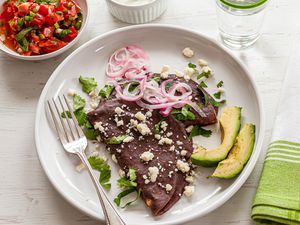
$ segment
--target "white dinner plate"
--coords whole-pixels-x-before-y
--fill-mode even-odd
[[[105,66],[109,56],[118,48],[131,44],[136,44],[144,48],[150,57],[152,71],[159,72],[163,64],[168,64],[173,69],[183,70],[190,61],[195,62],[199,57],[208,61],[215,74],[211,81],[216,82],[220,80],[224,81],[226,92],[227,105],[242,106],[242,123],[251,122],[256,125],[256,139],[254,151],[244,170],[236,179],[226,180],[206,178],[214,169],[200,168],[198,173],[195,192],[191,198],[182,197],[169,211],[162,216],[154,218],[141,200],[124,210],[120,210],[122,215],[129,225],[168,224],[181,224],[206,214],[220,206],[239,190],[250,174],[254,167],[260,153],[264,131],[262,106],[258,92],[253,80],[243,65],[235,57],[225,50],[214,41],[196,32],[175,26],[163,25],[138,25],[115,30],[95,38],[80,47],[64,60],[53,73],[42,92],[37,108],[35,130],[35,138],[37,150],[42,166],[50,181],[62,196],[75,206],[87,214],[103,221],[103,216],[97,196],[87,172],[78,173],[74,167],[80,162],[75,156],[66,154],[56,136],[55,131],[47,119],[47,114],[45,104],[46,100],[59,94],[67,93],[69,88],[75,89],[84,97],[78,82],[79,75],[96,77],[100,87],[105,83]],[[119,191],[116,183],[118,166],[109,160],[112,170],[112,189],[108,193],[112,201]],[[208,147],[217,146],[220,142],[220,136],[218,132],[210,138],[196,138],[202,145]],[[196,55],[190,60],[183,57],[180,51],[188,46],[194,50]],[[104,150],[100,153],[110,158]],[[95,148],[91,143],[89,148]],[[249,201],[240,204],[250,204]]]

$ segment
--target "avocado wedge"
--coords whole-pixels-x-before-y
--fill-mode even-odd
[[[251,124],[246,124],[241,130],[237,138],[237,140],[234,146],[231,150],[228,156],[228,158],[220,162],[211,177],[214,177],[228,179],[232,178],[236,176],[243,170],[244,166],[247,162],[251,155],[253,150],[255,139],[255,125]]]
[[[233,106],[235,107],[228,107],[224,108],[222,112],[219,120],[221,129],[221,138],[222,142],[219,146],[214,149],[210,150],[204,149],[206,148],[200,147],[195,150],[191,157],[192,164],[208,167],[215,166],[219,162],[227,157],[228,153],[234,144],[237,136],[239,132],[241,124],[241,107]]]

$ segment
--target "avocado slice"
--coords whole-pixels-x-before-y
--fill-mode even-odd
[[[219,120],[221,129],[221,138],[222,142],[219,146],[214,149],[210,150],[204,149],[206,148],[200,147],[195,150],[191,157],[191,160],[193,164],[202,166],[209,167],[217,165],[217,163],[226,158],[230,150],[234,144],[237,136],[240,129],[241,121],[241,107],[233,106],[235,107],[226,107],[222,112]]]
[[[244,166],[247,162],[251,155],[254,147],[255,137],[255,125],[253,124],[247,123],[241,130],[237,138],[237,140],[234,146],[231,150],[228,156],[228,158],[220,162],[211,177],[216,177],[221,178],[228,179],[232,178],[236,176],[243,170]]]

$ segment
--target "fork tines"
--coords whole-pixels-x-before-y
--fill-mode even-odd
[[[47,100],[49,110],[57,132],[62,143],[65,144],[68,142],[71,142],[83,137],[84,137],[84,134],[82,130],[78,124],[77,120],[68,102],[67,98],[63,95],[64,102],[60,96],[57,97],[59,103],[58,105],[53,97],[51,100]],[[70,115],[68,115],[67,111],[69,111]],[[63,114],[65,118],[61,118]],[[69,116],[71,115],[71,119]]]

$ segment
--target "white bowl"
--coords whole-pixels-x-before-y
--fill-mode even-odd
[[[154,0],[144,4],[138,5],[127,5],[117,2],[117,0],[106,0],[107,5],[110,12],[113,16],[122,21],[128,23],[133,24],[137,24],[146,23],[151,21],[157,18],[162,15],[165,10],[167,9],[168,1],[169,0]]]
[[[1,41],[0,42],[0,50],[1,50],[6,53],[10,56],[16,58],[24,60],[33,61],[44,60],[58,55],[61,54],[66,51],[70,48],[77,42],[84,31],[89,17],[89,9],[88,5],[87,0],[75,0],[76,3],[80,6],[82,15],[83,15],[83,20],[81,28],[78,33],[77,37],[65,46],[63,48],[59,49],[56,51],[46,54],[39,55],[33,56],[25,56],[21,55],[9,48]],[[0,0],[0,12],[4,11],[2,6],[5,1],[6,0]]]

